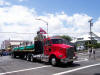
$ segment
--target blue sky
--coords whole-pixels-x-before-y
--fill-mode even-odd
[[[84,13],[90,16],[91,16],[96,19],[97,18],[99,17],[100,9],[99,11],[100,7],[100,0],[27,0],[20,2],[13,0],[7,0],[13,3],[11,4],[17,4],[26,6],[30,8],[35,8],[35,9],[39,15],[43,15],[45,13],[58,13],[62,11],[63,11],[69,15],[73,15],[75,13]]]

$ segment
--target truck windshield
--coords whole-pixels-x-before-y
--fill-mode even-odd
[[[52,43],[55,44],[66,44],[66,41],[62,39],[52,39]]]

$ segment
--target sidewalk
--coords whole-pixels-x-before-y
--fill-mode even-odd
[[[82,51],[78,51],[75,53],[82,53],[83,54],[88,53],[88,50],[84,50]],[[94,50],[97,52],[100,52],[100,48]]]
[[[95,50],[97,51],[96,52],[95,57],[97,59],[94,59],[93,54],[92,54],[90,59],[89,58],[89,56],[88,51],[81,52],[77,52],[77,55],[79,59],[82,58],[88,58],[86,59],[92,60],[100,60],[100,48]]]

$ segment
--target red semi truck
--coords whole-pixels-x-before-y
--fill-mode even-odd
[[[52,65],[54,66],[60,63],[68,63],[72,64],[73,62],[73,61],[77,60],[77,55],[76,57],[74,47],[66,44],[66,40],[62,39],[63,38],[53,37],[48,37],[50,38],[46,38],[41,41],[39,40],[35,41],[33,46],[34,46],[33,48],[29,49],[25,49],[25,46],[23,50],[17,49],[18,50],[13,50],[12,53],[12,57],[16,58],[14,57],[19,56],[21,58],[25,59],[29,61],[30,59],[30,61],[39,60],[44,62],[48,62]]]

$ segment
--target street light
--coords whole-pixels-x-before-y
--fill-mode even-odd
[[[47,27],[47,38],[48,36],[48,22],[42,19],[35,19],[37,20],[44,21],[42,22],[46,23]]]
[[[91,45],[92,45],[92,28],[93,24],[92,20],[94,19],[90,19],[88,22],[90,23],[90,33]],[[92,46],[91,48],[92,51]]]

